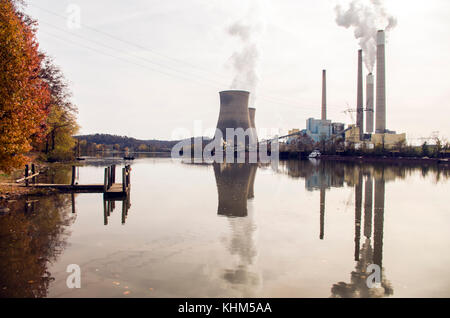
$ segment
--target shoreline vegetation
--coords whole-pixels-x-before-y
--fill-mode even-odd
[[[73,136],[78,130],[77,117],[77,107],[71,101],[72,94],[62,71],[54,62],[52,58],[40,48],[36,35],[39,23],[24,13],[25,2],[17,0],[6,0],[0,2],[0,23],[1,27],[0,38],[0,53],[1,57],[0,62],[0,113],[0,172],[7,174],[33,160],[39,159],[43,161],[66,161],[72,159],[75,142]]]

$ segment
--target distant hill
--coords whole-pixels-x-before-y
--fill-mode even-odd
[[[102,144],[112,146],[118,144],[120,147],[122,149],[126,147],[137,150],[140,145],[144,144],[148,146],[152,149],[160,151],[170,151],[174,145],[178,143],[180,140],[175,141],[153,140],[147,140],[137,139],[132,137],[122,136],[107,134],[90,134],[88,135],[79,135],[74,137],[80,140],[85,140],[90,143]]]

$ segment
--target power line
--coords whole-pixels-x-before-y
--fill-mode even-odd
[[[185,61],[183,61],[170,57],[138,44],[122,39],[110,34],[81,23],[82,26],[95,32],[116,40],[149,52],[175,62],[178,63],[187,65],[195,69],[199,69],[200,68]],[[303,106],[299,101],[290,101],[285,99],[264,94],[255,94],[255,98],[264,100],[274,104],[283,105],[291,108],[295,108],[296,110],[305,109],[316,110],[318,106]],[[179,73],[185,76],[195,76],[195,80],[199,81],[199,76],[195,74],[191,75],[177,69],[172,66],[163,65],[145,58],[137,56],[136,58],[159,67],[167,68],[174,72]],[[112,47],[91,39],[86,38],[50,24],[45,22],[43,23],[58,30],[92,42],[112,50],[117,50],[117,47]],[[38,6],[31,4],[34,7],[63,19],[67,19],[67,17]],[[100,51],[87,46],[86,45],[76,44],[97,52],[98,53],[106,55],[129,62],[128,60],[109,54]],[[211,82],[221,86],[227,86],[222,82],[221,82],[207,78],[202,78],[208,83],[204,85],[216,88],[216,86],[210,85]],[[174,75],[157,69],[146,67],[152,70],[168,76],[176,76]],[[327,107],[330,108],[343,109],[340,107],[328,105]],[[143,65],[131,62],[133,64],[144,67]],[[63,41],[68,41],[65,39],[59,39]],[[182,78],[185,79],[190,80],[190,78]],[[50,36],[56,37],[54,34]],[[210,71],[205,71],[210,73]],[[291,105],[295,103],[296,105]]]

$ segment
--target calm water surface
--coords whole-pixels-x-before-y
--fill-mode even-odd
[[[102,194],[61,194],[7,202],[11,212],[0,216],[0,295],[6,297],[450,297],[450,219],[448,170],[435,167],[403,167],[384,165],[298,161],[281,162],[277,170],[265,165],[233,164],[191,164],[164,158],[141,158],[132,162],[131,191],[129,199],[124,201],[104,202]],[[78,183],[102,183],[104,166],[113,163],[123,166],[124,162],[118,159],[88,161],[77,170]],[[382,266],[382,287],[371,289],[367,288],[365,270],[370,263]],[[81,269],[81,289],[67,289],[68,264],[78,264]],[[52,171],[45,177],[48,181],[59,183],[70,182],[69,168]]]

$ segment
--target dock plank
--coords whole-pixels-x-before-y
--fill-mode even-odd
[[[56,189],[62,191],[66,191],[73,192],[82,191],[98,193],[104,193],[104,185],[102,184],[77,184],[73,185],[69,184],[31,184],[27,187],[31,187],[43,189]],[[122,189],[122,185],[120,184],[113,184],[111,188],[107,191],[114,190],[111,192],[117,192],[116,188],[117,189]]]

